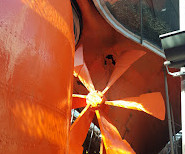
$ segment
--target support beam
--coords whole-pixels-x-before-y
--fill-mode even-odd
[[[88,154],[90,151],[90,149],[93,136],[95,124],[93,124],[92,132],[91,133],[90,140],[88,148]]]
[[[182,131],[182,154],[185,154],[185,76],[184,74],[181,78],[181,117]],[[182,69],[181,67],[181,71],[183,69],[185,69],[184,67]]]
[[[181,113],[182,129],[182,154],[185,154],[185,76],[184,74],[181,78]],[[185,0],[179,0],[179,4],[180,20],[180,30],[185,30],[185,10],[184,8],[185,4]],[[181,71],[184,71],[185,70],[184,66],[182,69],[181,67]]]
[[[174,140],[174,144],[175,154],[178,154],[178,150],[176,138],[176,134],[175,125],[173,112],[172,105],[170,105],[171,112],[172,124],[173,132]]]
[[[166,72],[164,69],[164,74],[165,86],[166,98],[166,102],[167,116],[168,120],[169,134],[170,142],[171,150],[171,154],[174,154],[173,137],[172,128],[171,116],[170,109],[169,98],[168,89],[167,76]]]
[[[75,110],[73,108],[71,111],[71,125],[73,122],[74,114]]]

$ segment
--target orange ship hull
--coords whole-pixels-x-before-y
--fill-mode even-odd
[[[69,135],[71,104],[71,97],[72,93],[83,94],[87,94],[87,91],[77,78],[74,78],[74,88],[73,85],[73,61],[75,49],[73,31],[73,18],[71,5],[69,0],[1,0],[0,3],[0,153],[11,154],[42,154],[69,153]],[[160,92],[165,100],[163,68],[164,59],[160,57],[143,46],[127,38],[119,33],[106,22],[96,9],[92,1],[76,0],[81,11],[83,24],[83,30],[79,41],[76,48],[82,45],[84,49],[84,59],[96,89],[102,91],[106,85],[111,75],[120,56],[127,51],[140,50],[147,53],[134,63],[115,83],[109,90],[106,95],[107,100],[115,100],[130,97],[138,96],[145,93]],[[159,120],[142,112],[107,106],[104,109],[107,117],[110,121],[118,130],[122,139],[126,139],[136,153],[146,154],[156,153],[160,151],[168,141],[168,136],[167,115],[164,121]],[[174,113],[175,124],[180,124],[180,87],[178,79],[169,78],[170,100]],[[84,149],[88,149],[89,143],[84,142]],[[98,127],[98,121],[94,117],[93,121]],[[83,132],[83,125],[80,126],[78,131]],[[176,125],[176,132],[181,128]],[[73,140],[75,146],[77,140]],[[158,107],[157,102],[154,107]]]
[[[0,88],[0,153],[5,154],[15,153],[20,154],[62,153],[60,154],[68,153],[69,132],[70,120],[72,84],[73,61],[74,47],[72,11],[70,1],[53,0],[37,0],[33,1],[27,0],[16,0],[14,1],[8,0],[0,2]]]

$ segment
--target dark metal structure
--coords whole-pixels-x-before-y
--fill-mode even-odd
[[[184,136],[184,132],[185,126],[184,122],[185,115],[184,110],[185,106],[184,102],[185,104],[185,31],[176,31],[174,32],[165,34],[160,36],[162,45],[162,48],[163,46],[167,61],[163,64],[165,64],[169,74],[175,77],[180,76],[181,76],[181,112],[182,130],[182,148],[183,154],[185,153]],[[169,127],[169,132],[170,136],[171,146],[172,153],[174,153],[172,142],[172,132],[171,125],[170,112],[168,108],[167,107],[168,115],[169,120],[170,118]],[[169,72],[168,67],[173,68],[177,68],[181,70],[178,72],[173,73]],[[169,97],[167,96],[166,96],[167,98]]]

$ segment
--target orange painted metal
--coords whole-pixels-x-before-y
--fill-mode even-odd
[[[120,107],[130,109],[141,111],[145,112],[161,120],[164,120],[165,118],[165,107],[164,100],[160,92],[156,92],[152,93],[142,94],[141,96],[137,97],[127,98],[120,100],[110,101],[106,101],[105,104]]]
[[[72,109],[74,109],[84,107],[87,105],[86,100],[86,95],[73,94],[72,97],[73,95],[72,100],[73,103],[72,104]]]
[[[82,146],[85,139],[91,123],[94,117],[95,112],[88,107],[90,106],[86,106],[80,114],[78,118],[75,121],[71,127],[70,132],[70,154],[82,154],[83,150],[83,148]]]
[[[128,69],[126,73],[119,78],[109,90],[106,94],[106,98],[109,100],[117,100],[125,98],[136,97],[146,93],[160,92],[165,99],[164,80],[162,67],[165,60],[146,48],[122,35],[112,28],[100,14],[94,6],[93,1],[76,0],[81,10],[83,21],[83,30],[78,45],[79,46],[83,44],[84,53],[83,54],[86,64],[91,76],[93,83],[97,90],[102,91],[106,86],[115,67],[115,65],[111,62],[115,61],[115,64],[123,53],[129,50],[141,50],[147,53],[138,60]],[[115,107],[106,105],[104,112],[113,125],[117,128],[121,136],[127,140],[127,142],[131,144],[135,152],[138,153],[145,154],[158,153],[168,141],[168,129],[167,118],[163,121],[157,119],[142,112]],[[174,118],[177,123],[180,124],[180,80],[169,76],[168,80],[170,92],[170,101],[172,105],[174,113]],[[87,90],[80,84],[78,79],[74,77],[74,93],[83,94],[87,94]],[[113,60],[105,58],[105,57],[112,54]],[[98,123],[95,118],[92,122]],[[180,128],[177,125],[177,132]],[[89,145],[85,145],[87,149]]]
[[[78,47],[78,48],[75,53],[74,64],[74,73],[73,73],[75,77],[78,77],[79,79],[87,89],[89,91],[94,91],[95,89],[90,76],[88,69],[84,61],[83,52],[83,46],[82,46]]]
[[[96,115],[100,126],[102,137],[104,144],[106,152],[106,154],[135,154],[135,153],[131,147],[126,141],[127,140],[122,140],[122,139],[118,131],[115,126],[114,126],[105,118],[105,114],[100,110],[96,110]]]
[[[87,105],[85,108],[72,126],[70,132],[71,136],[70,143],[71,153],[81,153],[83,149],[82,150],[82,145],[85,139],[89,127],[92,120],[93,120],[94,114],[91,115],[90,112],[91,110],[96,111],[96,115],[99,123],[102,136],[106,151],[107,154],[118,153],[116,154],[127,153],[131,153],[129,154],[135,153],[127,141],[122,139],[116,127],[114,126],[105,119],[105,115],[102,108],[104,104],[116,106],[145,112],[158,118],[164,120],[165,116],[165,112],[164,101],[162,96],[160,92],[152,93],[148,94],[144,94],[138,97],[126,98],[125,100],[107,101],[104,95],[106,92],[116,81],[120,77],[140,58],[144,55],[144,52],[135,50],[127,51],[121,55],[116,64],[115,69],[112,74],[108,83],[108,86],[101,92],[96,90],[92,90],[92,89],[88,87],[94,87],[94,85],[91,86],[92,82],[87,66],[84,72],[82,69],[86,65],[83,58],[83,50],[81,46],[77,50],[77,54],[75,55],[76,61],[81,62],[76,65],[75,63],[75,67],[78,67],[79,65],[83,66],[79,72],[77,76],[87,89],[88,89],[89,93],[86,97],[83,95],[73,94],[75,100],[77,96],[79,98],[83,100],[74,101],[74,106],[78,107],[77,102],[81,107],[83,103],[84,105],[85,98]],[[76,69],[74,69],[74,76],[76,76]],[[101,149],[101,153],[103,153],[103,149]],[[161,107],[163,109],[158,109]],[[102,116],[100,116],[100,111]]]
[[[69,0],[14,0],[1,0],[0,3],[0,153],[5,154],[42,154],[40,153],[49,154],[59,153],[63,154],[68,153],[70,117],[71,107],[71,97],[73,74],[74,39],[73,32],[73,21],[71,4]]]
[[[100,152],[100,154],[106,154],[106,152],[104,144],[102,139],[101,139]]]
[[[114,70],[112,74],[106,87],[103,91],[102,93],[104,94],[121,76],[122,75],[130,68],[132,64],[138,60],[140,58],[146,54],[144,51],[140,50],[129,50],[127,51],[126,51],[121,55],[116,63]]]

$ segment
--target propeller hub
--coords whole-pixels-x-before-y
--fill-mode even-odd
[[[97,91],[93,91],[91,92],[87,95],[86,100],[87,104],[91,106],[92,107],[97,107],[101,105],[104,101],[104,97],[102,93],[103,92]]]

